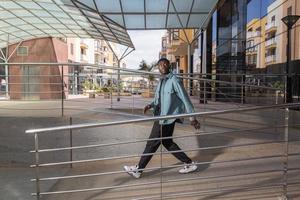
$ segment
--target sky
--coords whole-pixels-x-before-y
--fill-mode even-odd
[[[260,18],[266,15],[267,13],[267,8],[270,4],[274,2],[274,0],[253,0],[248,4],[247,11],[247,22],[251,21],[254,18]],[[256,9],[259,8],[261,9]]]
[[[149,64],[159,59],[159,52],[161,49],[161,40],[162,36],[166,33],[166,30],[148,30],[146,31],[129,31],[129,34],[135,47],[135,50],[124,59],[127,68],[134,69],[138,69],[139,64],[143,59]]]

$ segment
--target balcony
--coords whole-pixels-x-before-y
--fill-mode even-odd
[[[265,60],[267,64],[272,64],[276,62],[276,55],[268,55],[270,56],[266,56]]]
[[[266,33],[272,32],[277,30],[277,26],[275,21],[273,21],[269,23],[266,25]]]
[[[253,38],[256,37],[260,37],[261,33],[258,31],[251,31],[247,32],[247,39]]]
[[[98,54],[102,52],[102,48],[100,47],[95,47],[94,49],[95,53],[99,53]]]
[[[88,46],[82,38],[80,41],[80,47],[87,49],[88,47]]]
[[[276,48],[277,40],[276,38],[273,38],[266,40],[265,46],[267,47],[265,48]]]
[[[87,62],[88,61],[87,56],[88,55],[81,54],[80,57],[80,61],[83,62]]]
[[[246,53],[249,54],[257,54],[258,48],[257,44],[256,46],[249,47],[246,49]]]

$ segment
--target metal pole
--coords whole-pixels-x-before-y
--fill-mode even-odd
[[[291,27],[288,27],[288,31],[287,32],[288,36],[287,47],[286,51],[287,53],[286,73],[287,75],[286,81],[287,79],[286,86],[286,91],[287,89],[286,95],[287,103],[291,103],[293,101],[292,96],[292,87],[291,83],[290,68],[290,63],[291,57],[290,46],[291,48],[290,44],[291,32]]]
[[[5,65],[5,84],[6,82],[5,89],[6,97],[8,100],[9,96],[9,85],[8,82],[9,84],[8,80],[9,82],[8,76],[9,78],[8,74],[9,76],[8,69],[8,65]],[[5,58],[5,63],[7,63],[8,62]]]
[[[132,115],[134,112],[134,96],[133,83],[133,77],[132,75],[131,82],[131,88],[132,102]]]
[[[70,138],[69,136],[70,140],[70,147],[72,147],[73,147],[73,142],[72,133],[72,129],[71,128],[69,134],[70,132]],[[73,153],[72,148],[70,150],[70,161],[73,161]],[[72,117],[70,117],[70,124],[69,122],[70,126],[73,124],[72,121]],[[73,166],[72,162],[71,164],[70,162],[70,168],[74,167]]]
[[[285,108],[285,119],[284,140],[284,159],[283,163],[284,167],[283,182],[283,199],[288,199],[287,189],[288,189],[288,169],[288,164],[289,146],[289,108]]]
[[[161,200],[163,199],[163,183],[162,168],[162,164],[163,160],[162,149],[163,143],[162,145],[163,140],[162,142],[163,132],[162,133],[163,129],[162,125],[160,125],[160,187],[161,185],[160,191],[161,189],[160,194]],[[158,122],[159,124],[159,121]]]
[[[206,83],[207,85],[206,80],[204,80],[204,90],[203,88],[204,92],[204,99],[203,104],[206,104],[207,103],[206,96],[206,91],[207,93],[206,89],[207,91],[206,87]]]
[[[189,78],[192,76],[190,75],[191,71],[191,46],[189,42],[188,44],[188,53],[187,51],[188,55],[186,56],[188,56],[187,60],[188,64],[188,74],[189,72],[188,77]],[[187,85],[188,90],[188,94],[191,95],[192,95],[192,93],[191,89],[192,89],[191,85],[191,81],[192,80],[188,79],[188,87]]]
[[[241,83],[242,83],[241,88],[241,104],[245,103],[244,102],[244,85],[243,87],[244,81],[244,77],[242,74]]]
[[[8,33],[7,41],[7,45],[5,59],[5,64],[6,62],[5,69],[5,74],[6,90],[6,98],[9,98],[9,77],[8,66],[7,64],[9,60],[8,61],[9,49],[9,35]]]
[[[61,115],[63,118],[64,114],[64,71],[63,64],[61,68],[62,72],[61,75],[62,73],[61,84]]]
[[[75,81],[74,79],[75,85],[74,90],[75,88],[75,93],[73,94],[77,95],[78,93],[78,72],[76,69],[75,74]]]
[[[120,101],[120,61],[118,58],[118,63],[117,78],[117,101]]]
[[[38,135],[37,133],[34,133],[35,149],[35,168],[36,184],[36,196],[37,200],[41,199],[40,198],[40,189],[39,172],[39,156],[38,149],[39,151]]]
[[[112,76],[111,74],[110,85],[110,89],[109,93],[110,93],[111,104],[110,108],[112,109],[113,105],[113,95],[112,97],[113,93],[112,91],[113,89]]]

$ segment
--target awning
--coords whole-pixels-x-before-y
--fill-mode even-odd
[[[0,47],[5,47],[8,40],[10,44],[30,39],[42,37],[82,38],[91,38],[105,40],[131,47],[134,47],[126,30],[110,20],[103,18],[103,16],[98,13],[88,9],[79,9],[73,6],[67,6],[60,0],[0,0]]]
[[[90,9],[94,10],[107,18],[112,20],[123,27],[127,30],[138,30],[157,29],[180,28],[193,28],[197,29],[202,27],[211,12],[214,8],[218,0],[62,0],[66,4],[72,6],[72,3],[81,10]]]
[[[124,45],[129,47],[133,47],[132,42],[126,30],[168,29],[169,28],[202,28],[204,27],[218,0],[1,0],[0,5],[0,47],[6,46],[8,41],[12,43],[39,37],[59,37],[72,38],[76,37],[83,38],[91,38],[105,40]]]

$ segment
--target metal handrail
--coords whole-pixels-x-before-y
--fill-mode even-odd
[[[56,163],[40,163],[39,161],[38,134],[41,133],[46,133],[56,131],[91,128],[116,125],[159,120],[178,118],[197,116],[204,117],[214,115],[232,113],[236,113],[266,109],[277,108],[285,108],[287,112],[289,107],[296,107],[300,106],[300,103],[294,103],[292,104],[286,104],[266,106],[254,106],[242,108],[217,111],[202,112],[185,114],[164,116],[152,117],[114,122],[100,123],[91,123],[47,128],[27,130],[26,133],[34,133],[35,139],[35,148],[36,164],[30,166],[36,168],[36,179],[32,179],[35,183],[36,181],[37,193],[31,193],[39,199],[40,195],[64,194],[82,192],[88,192],[109,189],[117,189],[144,185],[157,184],[161,184],[170,182],[187,181],[189,178],[161,181],[163,180],[136,184],[129,184],[117,186],[109,186],[92,188],[68,190],[61,191],[45,192],[40,192],[40,181],[54,180],[74,178],[87,177],[104,175],[117,174],[126,172],[117,171],[89,174],[58,177],[39,178],[39,168],[42,167],[60,165],[78,163],[84,163],[98,161],[118,159],[144,155],[160,155],[181,152],[183,150],[166,152],[143,154],[103,158],[84,160],[69,161]],[[287,146],[288,142],[287,138],[288,134],[286,131],[289,126],[287,123],[288,117],[286,115],[284,128],[285,132],[285,139],[278,141],[279,140],[250,143],[236,144],[197,148],[185,150],[185,152],[204,150],[221,149],[225,148],[242,147],[254,145],[281,143]],[[241,161],[248,161],[257,159],[278,158],[287,159],[288,155],[294,156],[299,155],[294,153],[293,155],[286,152],[282,153],[284,154],[254,158],[239,159],[228,161],[229,160],[195,163],[198,165],[218,163]],[[283,162],[286,168],[275,171],[284,172],[284,178],[283,182],[277,185],[284,188],[284,193],[286,196],[287,180],[287,162]],[[152,169],[168,169],[184,165],[163,166],[162,165],[158,167],[145,169],[145,171]],[[204,179],[215,178],[222,178],[222,176],[208,177],[203,177]],[[235,174],[227,175],[227,177],[235,176]],[[258,172],[252,173],[257,175]],[[253,187],[248,187],[254,190]],[[191,180],[195,179],[194,176]],[[165,196],[168,193],[164,193]],[[174,194],[180,194],[179,192]],[[162,197],[162,192],[160,197]]]
[[[176,139],[186,138],[191,137],[198,137],[210,135],[216,135],[232,133],[239,132],[243,132],[254,131],[265,130],[273,128],[284,128],[287,126],[285,125],[281,125],[279,126],[265,127],[246,129],[232,130],[228,131],[216,132],[209,132],[192,134],[181,136],[160,137],[154,138],[148,138],[137,140],[127,141],[123,142],[119,142],[100,144],[88,145],[80,146],[76,146],[59,148],[41,149],[40,148],[37,152],[36,150],[31,150],[30,153],[34,153],[38,152],[40,153],[49,152],[60,151],[80,149],[91,148],[101,147],[119,145],[129,144],[143,142],[159,140]],[[299,126],[300,124],[299,125],[295,125],[292,127]]]
[[[83,178],[85,177],[100,176],[105,175],[120,174],[127,173],[122,170],[123,171],[116,171],[108,172],[96,173],[88,174],[63,176],[57,177],[49,177],[39,178],[39,182],[40,181],[59,180],[64,179]],[[251,161],[259,159],[263,159],[280,158],[283,156],[281,155],[275,155],[271,156],[268,156],[256,157],[241,159],[222,160],[218,161],[213,161],[207,162],[209,161],[203,162],[199,162],[195,164],[198,166],[212,164],[221,164],[235,162]],[[160,167],[151,167],[143,169],[141,170],[146,171],[151,171],[159,169],[170,169],[175,168],[182,167],[185,165],[183,164],[177,164],[173,165],[169,165]],[[300,168],[292,168],[292,170],[300,170]],[[32,182],[34,182],[37,180],[35,179],[31,179]]]
[[[91,159],[81,160],[69,161],[53,163],[47,163],[35,165],[31,165],[29,166],[33,168],[40,167],[47,167],[52,166],[65,165],[83,163],[112,160],[128,158],[131,158],[145,156],[153,155],[151,156],[160,155],[166,155],[174,153],[187,152],[192,152],[204,150],[214,150],[219,149],[232,148],[250,146],[261,145],[279,143],[283,143],[286,141],[282,140],[275,140],[273,141],[263,142],[249,143],[233,145],[224,145],[208,147],[204,147],[189,149],[183,150],[169,151],[156,153],[152,153],[136,154],[132,155],[118,156],[101,158]],[[296,140],[296,141],[300,141],[300,140]],[[159,169],[162,167],[158,168]]]
[[[119,125],[133,123],[137,123],[151,121],[173,119],[191,117],[204,117],[214,115],[222,114],[235,113],[251,111],[268,109],[275,108],[285,108],[296,107],[300,106],[300,103],[291,103],[289,104],[281,104],[266,106],[251,106],[243,108],[229,109],[225,110],[213,111],[199,112],[183,114],[171,115],[160,116],[143,118],[139,119],[126,120],[113,122],[97,123],[89,123],[74,125],[61,126],[45,128],[33,129],[27,130],[24,132],[28,134],[31,133],[41,133],[57,131],[70,130],[79,129],[92,128],[108,126]]]
[[[151,72],[143,70],[139,70],[123,68],[119,68],[112,66],[102,65],[86,63],[0,63],[0,65],[35,65],[40,66],[44,65],[53,66],[87,66],[98,69],[109,69],[113,70],[120,71],[132,72],[142,74],[150,74],[159,76],[160,74],[156,72]],[[259,86],[241,83],[230,82],[228,81],[215,80],[203,78],[196,78],[192,77],[178,76],[178,73],[177,75],[178,77],[190,80],[207,81],[211,81],[219,83],[223,83],[233,85],[244,86],[261,88],[264,89],[278,90],[280,89],[269,87]]]

